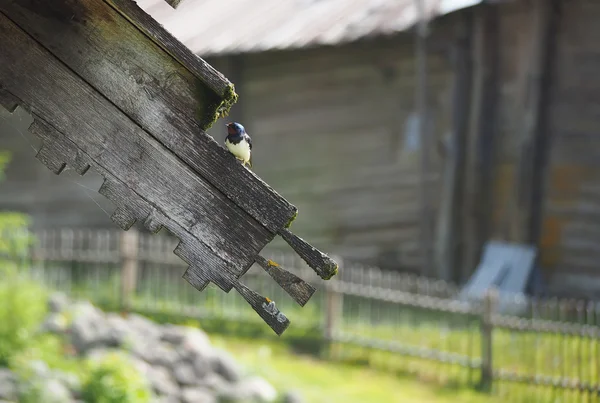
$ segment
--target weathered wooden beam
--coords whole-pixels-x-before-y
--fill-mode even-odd
[[[435,258],[438,277],[447,281],[462,281],[461,274],[457,269],[460,264],[460,252],[459,247],[462,242],[461,206],[463,202],[464,189],[466,134],[468,129],[471,87],[472,65],[471,61],[473,22],[472,10],[466,10],[462,14],[463,19],[460,25],[458,34],[452,50],[454,73],[452,112],[452,130],[444,151],[444,181],[440,204],[436,243]]]
[[[165,0],[172,8],[176,9],[180,4],[183,0]]]
[[[515,187],[513,193],[511,215],[509,219],[510,237],[514,242],[536,243],[541,221],[542,209],[540,205],[544,186],[544,169],[546,157],[547,133],[545,126],[546,109],[549,102],[550,77],[553,66],[553,52],[555,44],[557,15],[556,10],[556,2],[549,0],[534,0],[531,4],[532,19],[530,39],[527,66],[527,81],[524,93],[524,109],[518,161],[514,179]]]
[[[255,259],[256,263],[262,267],[299,305],[304,306],[312,296],[316,290],[315,288],[303,280],[291,273],[285,270],[277,263],[271,260],[267,260],[261,256],[257,256]]]
[[[237,97],[234,92],[230,82],[219,72],[195,54],[187,47],[166,30],[153,18],[138,6],[135,1],[127,0],[103,0],[118,11],[122,16],[128,20],[156,44],[193,73],[225,100],[230,103],[235,102]],[[227,107],[226,103],[222,107]]]
[[[134,41],[125,46],[121,41],[94,39],[94,34],[110,30],[97,19],[88,21],[91,11],[112,29],[117,26],[134,37],[139,30],[127,31],[128,22],[100,0],[89,0],[79,3],[68,0],[41,4],[32,11],[20,1],[13,3],[0,0],[0,101],[12,111],[18,103],[35,117],[30,130],[44,141],[36,157],[58,175],[69,165],[82,175],[92,168],[106,178],[99,192],[115,203],[116,209],[111,218],[126,231],[139,220],[153,234],[164,227],[181,240],[174,252],[190,265],[183,277],[201,291],[211,281],[227,292],[235,288],[279,335],[289,324],[289,320],[275,308],[274,302],[247,288],[238,280],[256,261],[302,306],[314,294],[314,288],[296,276],[260,256],[259,252],[278,234],[325,280],[337,272],[337,263],[286,229],[297,210],[258,178],[235,161],[231,155],[201,130],[195,135],[189,131],[195,123],[192,109],[213,96],[202,91],[197,100],[194,95],[178,100],[178,90],[191,94],[191,86],[198,81],[168,57],[161,59],[162,50],[142,36],[138,40],[151,44],[146,49],[152,56],[128,59],[127,53],[139,47]],[[194,141],[200,137],[205,148],[186,154],[185,140]],[[248,187],[258,199],[249,201],[251,195],[238,192]],[[78,26],[79,31],[63,21],[66,16]],[[104,64],[99,70],[94,64]]]
[[[474,8],[473,59],[473,76],[465,169],[465,199],[462,212],[464,236],[462,254],[462,277],[467,278],[472,274],[481,253],[482,247],[488,236],[491,212],[491,195],[494,160],[494,148],[496,109],[498,93],[499,39],[497,5],[483,4]]]
[[[239,164],[227,163],[234,157],[203,130],[217,117],[224,86],[232,85],[223,76],[195,55],[183,65],[172,57],[108,4],[101,0],[74,0],[35,2],[23,0],[12,1],[0,0],[0,11],[15,23],[95,89],[107,98],[157,140],[215,187],[275,234],[295,218],[298,210],[253,173]],[[161,45],[170,49],[180,49],[182,44],[166,37],[164,29],[148,16],[154,23],[143,22],[162,35],[158,39],[168,41]],[[140,19],[143,12],[131,0],[123,1],[124,9]]]

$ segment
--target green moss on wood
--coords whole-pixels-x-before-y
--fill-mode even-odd
[[[285,228],[290,228],[291,225],[296,218],[297,218],[298,214],[298,209],[296,208],[294,208],[294,214],[289,221],[285,226]]]
[[[199,118],[202,128],[205,130],[209,129],[218,119],[228,116],[231,108],[238,100],[238,95],[235,91],[234,85],[230,84],[222,97],[218,95],[212,90],[199,81],[198,86],[198,100],[200,105],[204,105],[203,109],[199,112]]]

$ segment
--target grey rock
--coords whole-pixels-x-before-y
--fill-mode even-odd
[[[16,400],[18,395],[17,380],[16,375],[7,369],[0,369],[0,399],[7,400]]]
[[[33,375],[34,376],[38,378],[46,378],[50,376],[51,372],[48,366],[44,361],[38,360],[32,360],[27,363],[27,369],[31,371]]]
[[[155,392],[161,395],[170,396],[179,396],[180,390],[175,380],[169,371],[163,367],[157,366],[159,367],[152,367],[148,373],[148,379],[152,387]]]
[[[58,292],[51,295],[48,300],[48,308],[49,312],[54,313],[59,313],[63,312],[69,303],[67,296],[62,293]]]
[[[304,400],[299,392],[295,391],[288,391],[283,395],[282,399],[282,403],[304,403]]]
[[[55,370],[53,373],[53,377],[58,380],[62,383],[70,390],[72,395],[77,398],[81,396],[82,387],[80,379],[74,374]]]
[[[198,385],[198,379],[192,366],[188,363],[182,362],[174,368],[173,374],[176,380],[179,384],[184,386],[189,385]]]
[[[137,342],[132,343],[130,350],[131,354],[136,357],[143,360],[148,363],[154,365],[160,365],[172,370],[177,367],[180,360],[180,353],[170,345],[166,343],[161,343],[155,340],[153,341],[145,341],[139,338]]]
[[[74,309],[74,316],[70,331],[71,335],[71,341],[76,350],[81,354],[88,350],[98,346],[106,345],[111,346],[115,344],[112,343],[111,330],[107,323],[105,318],[100,311],[88,303],[79,303]]]
[[[103,347],[96,347],[86,351],[85,354],[86,358],[87,358],[93,361],[98,361],[104,358],[108,353],[116,351],[117,350],[110,349]]]
[[[20,393],[26,395],[31,400],[47,403],[70,403],[72,399],[71,395],[66,386],[62,384],[59,380],[50,378],[36,378],[31,381],[23,385]]]
[[[212,371],[220,375],[226,380],[230,382],[238,382],[241,378],[241,371],[237,363],[230,354],[222,350],[215,350],[215,354],[210,359]]]
[[[126,320],[117,314],[113,313],[106,315],[106,320],[108,344],[116,346],[128,346],[136,342],[138,337],[133,328],[128,324]]]
[[[203,378],[207,376],[212,370],[211,364],[210,360],[202,356],[197,356],[192,359],[191,363],[198,378]]]
[[[188,328],[184,338],[177,347],[180,353],[180,356],[186,358],[191,362],[199,358],[203,358],[208,361],[213,355],[213,349],[210,343],[208,336],[203,332],[198,329]]]
[[[177,345],[182,344],[186,337],[188,332],[188,327],[166,324],[161,329],[161,333],[160,340],[172,344]]]
[[[217,403],[218,400],[215,396],[205,389],[196,387],[197,388],[184,388],[181,395],[181,401],[184,403]]]
[[[217,395],[222,395],[227,393],[227,391],[231,390],[231,385],[224,379],[219,375],[210,373],[212,374],[209,374],[198,382],[198,386],[202,387],[213,392]]]
[[[181,403],[181,400],[178,398],[180,397],[172,396],[161,396],[154,400],[155,403]]]
[[[180,360],[180,356],[178,352],[170,345],[165,343],[159,343],[153,350],[149,362],[154,365],[159,365],[164,366],[171,369],[175,369],[175,364]]]
[[[277,391],[272,385],[263,378],[259,377],[252,377],[242,381],[233,388],[233,394],[234,400],[244,401],[245,402],[249,401],[266,402],[274,402],[277,398]]]
[[[63,314],[59,313],[52,313],[47,316],[41,326],[41,331],[46,332],[58,334],[62,334],[66,331],[68,326],[67,321]]]
[[[159,326],[150,320],[140,315],[134,314],[129,314],[126,320],[128,324],[132,327],[132,330],[144,336],[146,341],[155,340],[159,339],[161,332]]]
[[[79,301],[72,305],[72,306],[69,310],[72,314],[74,320],[84,318],[88,320],[88,321],[92,321],[103,316],[101,311],[100,311],[89,302],[85,301]]]
[[[48,379],[42,382],[43,386],[44,403],[65,403],[71,401],[71,395],[67,387],[63,383],[56,379]]]

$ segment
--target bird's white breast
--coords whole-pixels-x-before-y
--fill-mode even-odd
[[[226,139],[225,144],[229,151],[237,157],[246,161],[250,161],[250,155],[251,151],[248,143],[244,139],[237,144],[233,144]]]

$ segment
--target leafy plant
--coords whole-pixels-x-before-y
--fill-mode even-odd
[[[90,360],[88,364],[90,367],[89,377],[83,386],[82,395],[83,399],[87,402],[102,403],[145,403],[150,402],[153,396],[151,390],[147,381],[127,357],[119,353],[114,352],[107,354],[98,360]]]
[[[5,366],[9,363],[10,357],[24,350],[32,341],[38,328],[46,313],[46,290],[37,283],[26,279],[13,273],[6,275],[0,285],[0,340],[0,366]]]

